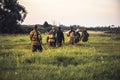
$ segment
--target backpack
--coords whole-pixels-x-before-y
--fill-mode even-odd
[[[49,34],[48,37],[49,37],[48,42],[55,42],[55,35],[53,34]]]

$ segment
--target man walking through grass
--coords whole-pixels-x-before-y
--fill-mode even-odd
[[[79,30],[78,28],[75,33],[75,43],[79,43],[80,39],[80,35]]]
[[[87,42],[88,40],[89,35],[86,29],[85,28],[82,32],[82,40],[83,42]]]
[[[75,44],[75,32],[73,28],[74,27],[71,27],[69,32],[67,36],[69,37],[69,43],[73,45]]]
[[[57,46],[60,47],[62,46],[62,43],[64,43],[64,35],[62,29],[61,31],[61,27],[58,27],[57,34],[57,39],[56,37],[57,42]]]
[[[53,28],[49,31],[48,37],[47,35],[47,40],[46,41],[48,45],[48,47],[56,47],[56,32],[55,27],[51,27]]]
[[[41,52],[43,50],[42,45],[42,38],[41,33],[37,30],[37,26],[36,24],[33,28],[33,29],[30,33],[30,38],[32,46],[32,52],[36,52],[37,50]]]

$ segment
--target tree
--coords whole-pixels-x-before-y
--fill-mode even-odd
[[[43,25],[45,27],[49,27],[50,26],[46,20]]]
[[[20,31],[20,27],[19,29],[20,24],[24,21],[25,18],[27,13],[24,6],[20,5],[18,1],[19,0],[0,0],[0,33],[16,33]]]

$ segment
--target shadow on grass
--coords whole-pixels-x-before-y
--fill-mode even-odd
[[[80,44],[75,44],[76,46],[83,47],[91,47],[91,45],[90,44],[86,44],[78,43]]]

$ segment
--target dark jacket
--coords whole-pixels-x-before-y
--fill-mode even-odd
[[[88,41],[89,33],[88,35],[87,31],[83,31],[82,34],[82,40],[83,42],[87,42]]]
[[[56,38],[58,42],[64,41],[64,35],[62,31],[60,30],[58,30],[57,33],[57,38]]]

